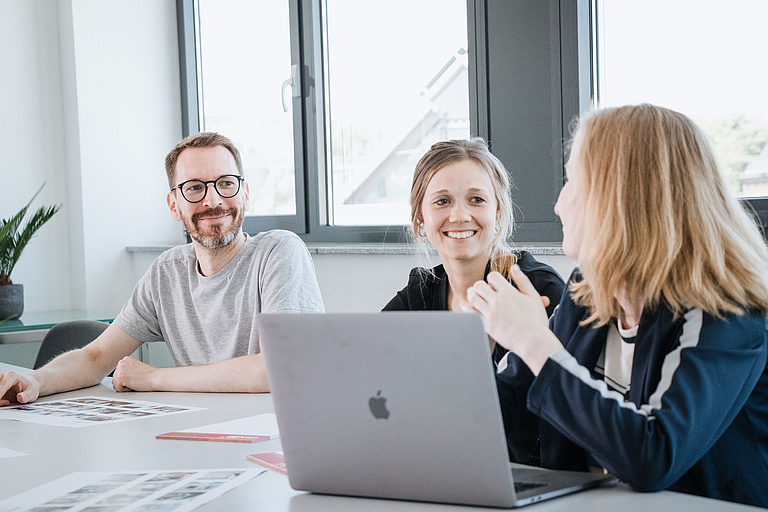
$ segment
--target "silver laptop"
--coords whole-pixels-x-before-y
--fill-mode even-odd
[[[293,489],[318,493],[512,508],[598,485],[611,478],[601,474],[510,467],[488,341],[480,315],[445,312],[383,313],[321,314],[261,314],[257,321],[289,479]]]

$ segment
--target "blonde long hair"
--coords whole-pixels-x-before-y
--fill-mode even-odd
[[[768,311],[768,251],[753,219],[747,214],[729,189],[706,137],[696,125],[684,115],[664,108],[645,104],[600,110],[583,116],[574,137],[573,151],[581,170],[576,176],[584,198],[583,238],[578,260],[583,279],[570,287],[575,301],[589,307],[591,315],[583,324],[596,321],[598,326],[618,317],[621,309],[615,294],[625,286],[627,296],[651,308],[663,301],[676,316],[693,307],[720,317],[727,313],[743,314],[747,308]]]
[[[425,239],[420,235],[423,199],[428,185],[438,171],[450,164],[470,160],[478,164],[490,177],[498,207],[498,230],[491,241],[489,257],[491,262],[491,270],[499,272],[508,278],[512,266],[517,263],[517,257],[509,245],[514,226],[513,217],[513,204],[511,198],[511,180],[502,162],[491,153],[485,141],[481,137],[468,140],[461,139],[437,142],[422,156],[415,168],[410,197],[412,238],[419,244]]]

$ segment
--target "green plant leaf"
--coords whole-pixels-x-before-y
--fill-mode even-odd
[[[45,224],[62,206],[40,207],[19,233],[19,227],[31,204],[45,185],[44,182],[29,202],[17,214],[6,220],[0,221],[0,284],[11,284],[10,274],[25,248],[37,230]]]
[[[11,268],[13,268],[32,237],[38,229],[42,227],[60,208],[60,206],[54,206],[50,207],[42,207],[35,212],[32,217],[27,223],[22,231],[18,235],[12,256],[11,263]]]

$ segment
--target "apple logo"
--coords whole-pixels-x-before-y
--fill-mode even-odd
[[[376,396],[369,399],[369,406],[371,411],[375,418],[380,419],[388,419],[390,412],[386,406],[386,398],[381,396],[381,390],[379,390]]]

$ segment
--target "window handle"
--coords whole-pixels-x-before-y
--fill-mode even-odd
[[[299,80],[299,65],[291,65],[291,77],[285,80],[282,85],[281,90],[281,98],[283,110],[284,112],[288,112],[289,110],[288,104],[286,103],[285,96],[285,89],[290,86],[291,88],[291,95],[293,98],[300,97],[300,90],[298,86]]]

